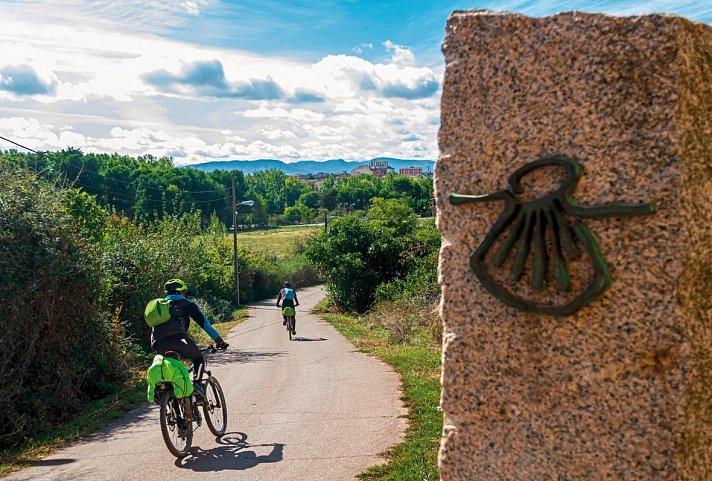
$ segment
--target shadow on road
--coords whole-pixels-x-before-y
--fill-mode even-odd
[[[76,459],[68,458],[62,458],[58,459],[53,459],[33,460],[26,463],[31,466],[57,466],[69,464],[76,462]]]
[[[297,337],[293,337],[293,341],[311,342],[314,341],[326,341],[329,339],[320,337],[321,338],[313,338]]]
[[[192,449],[189,457],[176,460],[176,467],[188,469],[198,472],[211,472],[229,470],[243,470],[252,468],[260,464],[278,462],[282,460],[284,444],[277,443],[252,445],[247,442],[247,434],[237,432],[228,433],[216,440],[221,446],[206,450],[196,447]],[[259,455],[253,450],[247,450],[251,448],[262,448],[267,446],[272,450],[267,454]]]
[[[160,427],[158,423],[158,405],[142,401],[137,407],[130,411],[122,418],[115,420],[91,434],[83,438],[83,441],[89,442],[98,441],[104,441],[112,438],[124,432],[134,430],[137,426],[141,425],[148,419],[155,423],[152,428],[160,431]]]
[[[232,363],[249,363],[267,360],[284,355],[284,352],[249,351],[229,348],[228,350],[210,355],[207,362],[208,366],[217,366]]]

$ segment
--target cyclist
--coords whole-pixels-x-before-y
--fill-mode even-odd
[[[280,291],[277,299],[276,306],[280,308],[280,300],[282,301],[281,305],[282,309],[289,307],[293,308],[299,305],[296,292],[292,287],[290,282],[285,282],[284,287]],[[294,325],[292,330],[292,334],[295,335],[296,333],[296,317],[294,317]],[[287,321],[287,317],[283,315],[283,325],[286,325]]]
[[[197,305],[186,297],[188,287],[186,283],[179,279],[171,279],[164,284],[165,299],[172,301],[170,305],[171,320],[151,328],[151,347],[160,354],[170,351],[177,352],[182,358],[191,360],[194,366],[193,375],[193,384],[200,394],[204,396],[203,388],[198,384],[202,377],[204,366],[204,359],[199,348],[191,338],[187,335],[191,319],[197,323],[216,343],[218,349],[227,349],[228,345],[211,325],[209,321]]]

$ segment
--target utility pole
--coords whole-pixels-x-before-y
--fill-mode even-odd
[[[232,204],[233,226],[233,235],[234,257],[234,280],[235,302],[236,307],[240,305],[239,288],[239,279],[238,256],[237,233],[237,221],[235,179],[233,174],[232,179]]]

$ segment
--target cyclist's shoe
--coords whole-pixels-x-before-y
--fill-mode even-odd
[[[199,428],[202,424],[202,417],[198,408],[197,404],[193,406],[193,419],[196,423]]]
[[[283,319],[283,326],[286,326],[286,321],[287,323],[286,319]]]
[[[202,402],[206,399],[206,395],[205,391],[203,387],[199,382],[195,381],[193,381],[194,393],[198,404],[202,404]]]
[[[292,329],[292,335],[296,335],[296,330],[294,329]]]

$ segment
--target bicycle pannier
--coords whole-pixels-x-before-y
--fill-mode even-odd
[[[147,369],[146,376],[148,384],[147,398],[149,402],[158,402],[155,398],[155,389],[157,384],[167,382],[171,382],[173,389],[173,394],[179,398],[190,396],[194,390],[188,369],[178,360],[160,355],[156,355],[151,366]]]

